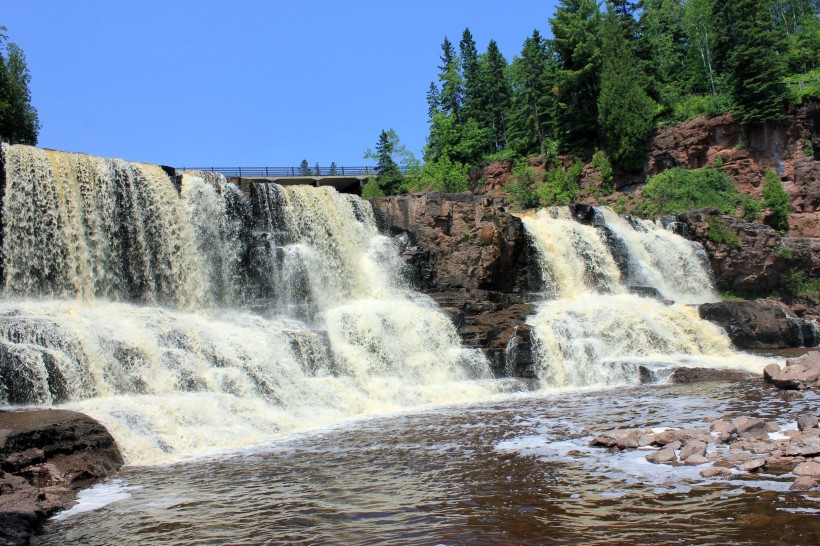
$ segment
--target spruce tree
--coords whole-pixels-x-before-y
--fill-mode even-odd
[[[441,46],[442,52],[440,59],[442,63],[439,67],[439,79],[441,83],[440,101],[440,105],[443,112],[448,115],[453,115],[457,119],[459,118],[463,92],[461,76],[459,72],[459,62],[452,44],[446,36]]]
[[[523,154],[529,154],[538,152],[547,138],[553,133],[554,94],[552,90],[555,83],[554,64],[546,43],[537,30],[525,40],[520,58],[514,59],[511,74],[513,85],[513,93],[510,123],[511,138],[515,141],[514,145],[517,151]]]
[[[478,108],[481,114],[479,118],[486,129],[495,151],[507,147],[507,121],[511,105],[511,91],[506,73],[508,66],[495,41],[491,40],[488,45],[487,52],[481,57],[479,75],[479,95],[477,101]]]
[[[14,43],[6,42],[7,37],[1,32],[7,30],[0,25],[0,141],[36,145],[40,126],[36,109],[31,104],[31,98],[29,88],[30,76],[23,51]]]
[[[611,3],[601,25],[602,64],[601,85],[598,100],[598,111],[601,133],[613,163],[627,171],[638,171],[642,168],[646,141],[653,127],[653,120],[656,104],[647,94],[642,84],[642,75],[630,43],[626,37],[626,30]]]
[[[783,118],[788,95],[787,89],[782,80],[786,73],[786,37],[775,28],[772,13],[765,2],[758,0],[723,0],[714,3],[713,12],[716,28],[721,29],[716,38],[716,58],[719,67],[727,74],[737,117],[743,122],[756,123]]]
[[[476,45],[472,35],[469,29],[465,27],[459,47],[461,66],[461,76],[463,83],[463,116],[466,118],[478,118],[478,112],[477,99],[479,92],[479,60]]]
[[[597,102],[599,88],[600,54],[597,37],[600,20],[600,14],[595,0],[562,0],[550,22],[554,38],[553,47],[558,60],[557,86],[558,90],[558,125],[557,136],[561,150],[569,152],[577,152],[593,148],[598,137],[597,124],[598,119]]]
[[[398,137],[392,128],[388,131],[382,130],[375,148],[375,155],[377,159],[377,164],[375,171],[378,184],[387,195],[391,195],[397,193],[403,181],[403,178],[398,166],[395,162],[393,158],[398,142]]]
[[[428,90],[426,98],[428,106],[428,123],[431,123],[434,115],[439,111],[440,105],[440,94],[438,88],[434,82],[431,82]]]

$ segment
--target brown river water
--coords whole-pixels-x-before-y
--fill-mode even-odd
[[[249,448],[169,465],[125,467],[118,478],[84,493],[80,506],[107,505],[49,522],[36,545],[99,544],[443,544],[820,544],[820,492],[789,492],[792,474],[736,474],[730,479],[703,479],[698,468],[648,464],[643,451],[613,453],[586,445],[592,435],[616,427],[703,426],[703,417],[750,414],[788,425],[800,414],[820,408],[820,396],[813,392],[789,401],[773,388],[756,382],[740,383],[712,382],[688,385],[662,385],[511,395],[476,404],[430,408],[342,423],[332,428],[285,437]]]

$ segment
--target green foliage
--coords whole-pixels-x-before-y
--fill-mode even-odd
[[[767,224],[779,231],[784,232],[788,231],[788,219],[791,212],[791,205],[789,196],[775,172],[770,169],[766,172],[762,188],[763,206],[770,209],[770,214],[766,220]]]
[[[657,107],[656,103],[647,95],[641,74],[631,44],[627,40],[618,19],[611,5],[601,25],[602,53],[602,67],[600,89],[598,100],[598,119],[602,135],[614,164],[627,171],[636,172],[642,170],[647,138],[653,128],[653,120]]]
[[[23,51],[16,44],[6,41],[5,27],[0,26],[0,141],[36,145],[40,126],[37,111],[31,104],[31,98],[29,89],[30,77]]]
[[[715,157],[714,164],[714,168],[719,169],[723,167],[724,165],[724,161],[723,156],[719,155]]]
[[[742,297],[742,296],[731,291],[721,291],[720,294],[722,301],[743,301],[747,298]]]
[[[525,160],[520,160],[515,163],[511,174],[511,181],[504,188],[507,195],[506,202],[518,210],[522,210],[536,207],[540,203],[536,193],[536,189],[539,182],[539,177],[534,168],[528,164]]]
[[[298,171],[299,176],[312,176],[313,174],[307,160],[303,159],[300,163]]]
[[[815,69],[808,73],[793,75],[783,79],[788,88],[789,98],[793,104],[800,105],[813,101],[820,101],[820,69]]]
[[[422,187],[431,188],[437,191],[452,193],[466,191],[469,171],[469,166],[456,161],[451,161],[448,156],[443,156],[437,160],[427,162],[422,166],[420,177],[418,184]]]
[[[707,233],[707,237],[714,242],[720,244],[725,244],[737,248],[742,248],[742,243],[738,235],[728,230],[718,216],[710,216],[708,220],[709,227]]]
[[[754,222],[760,218],[763,206],[763,203],[746,194],[740,194],[740,204],[742,208],[742,218],[749,222]]]
[[[409,178],[416,178],[419,174],[420,168],[419,163],[412,152],[402,145],[396,132],[392,129],[381,131],[375,150],[366,149],[363,158],[377,161],[375,171],[380,189],[388,195],[397,194]],[[408,168],[405,174],[400,171],[399,164]]]
[[[767,3],[759,0],[722,0],[714,3],[712,12],[714,28],[717,29],[715,53],[719,68],[723,69],[730,78],[732,98],[735,104],[735,112],[740,121],[756,123],[783,118],[788,95],[787,89],[782,80],[786,75],[786,56],[787,45],[784,33],[776,28],[774,19]]]
[[[803,150],[804,154],[808,157],[813,157],[815,152],[812,141],[811,139],[806,139],[804,143]]]
[[[606,155],[598,149],[592,157],[592,164],[599,172],[601,179],[601,190],[604,195],[610,195],[614,190],[614,183],[613,170],[610,162]]]
[[[385,193],[380,186],[376,177],[369,177],[366,182],[362,189],[362,198],[367,199],[385,197]]]
[[[580,175],[583,169],[583,163],[576,158],[572,165],[566,169],[560,166],[551,167],[546,173],[544,182],[536,188],[536,195],[541,205],[569,205],[580,190]]]
[[[710,206],[718,208],[724,214],[734,213],[741,200],[740,194],[725,175],[721,172],[713,169],[688,170],[683,168],[672,168],[650,178],[641,193],[641,199],[637,205],[638,213],[650,216],[658,216],[678,213]]]
[[[808,280],[803,272],[792,269],[784,276],[783,283],[784,288],[791,294],[799,296],[807,296],[813,298],[820,298],[820,279]]]
[[[773,255],[779,259],[788,260],[794,260],[794,254],[793,250],[782,245],[778,243],[775,247],[773,251]]]
[[[707,95],[689,95],[682,98],[672,106],[673,110],[670,121],[676,123],[688,120],[701,115],[705,115],[709,117],[714,117],[731,109],[731,100],[729,96],[725,94],[711,94]]]
[[[512,84],[511,107],[509,117],[509,128],[511,145],[522,155],[529,155],[537,153],[542,144],[553,132],[554,121],[553,116],[556,102],[552,88],[554,87],[556,67],[547,43],[537,30],[525,40],[520,58],[515,58],[509,71]]]

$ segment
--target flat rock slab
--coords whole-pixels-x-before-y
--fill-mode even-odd
[[[793,473],[797,476],[803,476],[812,478],[816,479],[820,478],[820,463],[813,461],[807,461],[802,463],[801,463],[794,468]]]
[[[28,544],[31,536],[49,515],[73,505],[77,489],[87,486],[116,472],[124,462],[112,437],[100,423],[83,414],[71,411],[46,409],[27,411],[0,411],[0,508],[0,544]]]
[[[820,387],[820,352],[810,352],[798,358],[787,360],[786,365],[782,368],[776,364],[770,364],[764,368],[764,380],[768,383],[772,384],[781,389],[790,390],[801,390]]]

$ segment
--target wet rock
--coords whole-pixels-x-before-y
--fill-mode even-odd
[[[761,419],[751,418],[744,418],[742,417],[737,419],[732,423],[736,428],[738,437],[745,439],[767,439],[768,437],[767,422]]]
[[[731,444],[731,449],[738,450],[744,450],[756,454],[769,454],[778,449],[781,448],[781,444],[776,442],[751,439],[753,440],[743,440]]]
[[[807,435],[796,436],[791,438],[786,448],[785,453],[788,456],[809,456],[820,455],[820,436],[814,435]]]
[[[755,374],[742,370],[681,367],[675,370],[670,377],[669,381],[676,384],[684,384],[708,381],[743,381],[753,378]]]
[[[707,468],[700,471],[700,475],[705,478],[718,477],[728,477],[732,476],[732,472],[729,468],[714,466],[713,467]]]
[[[711,436],[708,431],[692,429],[673,429],[660,432],[655,435],[657,445],[665,446],[673,442],[683,442],[694,439],[708,442]]]
[[[729,422],[724,420],[717,420],[711,424],[710,429],[714,432],[720,433],[727,432],[731,433],[736,431],[736,427]]]
[[[820,463],[813,461],[807,461],[799,464],[794,468],[793,473],[797,476],[801,476],[810,477],[816,479],[820,478]]]
[[[666,447],[658,451],[652,453],[646,456],[646,460],[653,463],[664,463],[675,462],[677,459],[677,457],[674,449],[670,447]]]
[[[738,453],[734,453],[728,456],[718,460],[714,462],[714,466],[721,467],[735,467],[748,461],[752,459],[751,454],[745,452],[740,452]]]
[[[680,459],[683,461],[687,461],[690,456],[696,455],[705,458],[707,444],[700,440],[690,440],[684,445],[680,452]]]
[[[89,417],[76,412],[60,410],[0,411],[0,511],[0,544],[28,544],[29,538],[50,515],[73,504],[77,489],[87,486],[115,472],[122,464],[122,458],[113,439],[104,427]]]
[[[620,449],[630,449],[639,447],[641,438],[647,435],[648,431],[639,429],[615,429],[617,430],[608,431],[592,439],[588,444],[592,446],[609,447],[614,447]]]
[[[756,459],[752,459],[738,466],[738,469],[744,472],[753,472],[758,470],[764,467],[766,463],[766,459],[762,458],[758,458]]]
[[[813,346],[819,341],[812,336],[807,341],[805,331],[811,331],[811,326],[806,321],[795,316],[781,305],[766,301],[726,301],[722,302],[702,304],[699,308],[701,318],[711,321],[725,330],[732,341],[738,348],[779,348]]]
[[[795,462],[794,458],[790,457],[776,456],[773,454],[772,456],[766,459],[766,464],[767,468],[774,470],[778,470],[791,471],[798,463]]]
[[[638,443],[639,447],[643,447],[648,446],[654,444],[656,440],[654,434],[644,434],[638,439]]]
[[[818,486],[818,482],[814,478],[807,476],[800,476],[792,484],[789,489],[791,491],[803,491],[810,490]]]
[[[693,454],[686,458],[684,462],[685,465],[694,466],[700,465],[708,463],[711,460],[701,455]]]
[[[805,431],[809,429],[816,428],[818,427],[818,419],[817,415],[813,414],[805,414],[798,417],[797,422],[797,426],[799,431]]]
[[[820,387],[820,352],[811,352],[798,358],[786,360],[786,365],[781,369],[777,364],[770,364],[764,368],[764,380],[768,383],[772,384],[781,389],[792,390],[803,390],[803,389]]]

